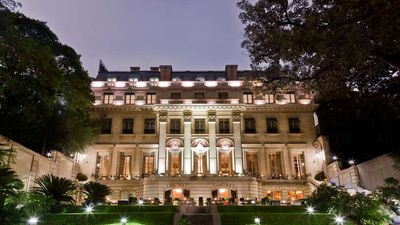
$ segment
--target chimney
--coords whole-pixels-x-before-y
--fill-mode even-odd
[[[171,81],[172,70],[172,66],[170,65],[160,65],[160,81]]]
[[[150,67],[150,71],[153,72],[159,72],[159,67]]]
[[[130,67],[130,71],[133,72],[139,72],[140,71],[140,67]]]
[[[238,65],[226,65],[225,69],[227,76],[227,80],[238,80],[237,71]]]

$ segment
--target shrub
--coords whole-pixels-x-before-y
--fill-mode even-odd
[[[89,182],[83,185],[84,190],[85,194],[86,192],[87,198],[85,199],[86,203],[91,203],[95,204],[99,203],[103,203],[105,202],[105,198],[106,196],[111,194],[111,189],[106,185],[101,184],[96,182]]]
[[[84,174],[82,173],[78,173],[76,177],[77,180],[81,182],[87,181],[88,179],[88,177]]]
[[[61,178],[53,175],[52,174],[48,174],[41,177],[34,181],[39,186],[34,188],[34,192],[51,198],[55,200],[55,205],[57,206],[61,204],[62,203],[72,203],[73,201],[71,194],[75,189],[75,185],[72,181],[65,178]]]
[[[314,179],[318,181],[322,181],[326,179],[326,177],[323,171],[318,172],[315,176]]]

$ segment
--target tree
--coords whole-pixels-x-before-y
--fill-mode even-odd
[[[400,18],[398,14],[400,7],[400,2],[396,0],[363,0],[349,1],[327,0],[293,0],[260,0],[253,4],[247,0],[243,0],[237,4],[242,11],[240,18],[245,26],[245,36],[241,46],[248,50],[258,81],[253,87],[263,92],[295,88],[315,89],[319,93],[316,99],[320,105],[318,114],[321,119],[321,133],[330,136],[333,151],[343,151],[343,157],[356,157],[361,160],[370,158],[384,152],[400,149],[398,125],[399,127],[400,99],[399,91],[400,81]]]
[[[57,36],[48,28],[44,22],[28,18],[22,14],[13,10],[17,5],[11,0],[1,0],[0,5],[0,61],[0,125],[0,133],[32,149],[43,152],[52,149],[57,149],[68,153],[81,150],[91,141],[93,134],[93,123],[89,117],[89,110],[93,97],[90,88],[91,79],[81,65],[80,56],[70,47],[59,42]]]
[[[0,167],[0,215],[2,215],[0,218],[0,224],[8,225],[15,224],[18,220],[20,214],[20,210],[16,206],[18,205],[13,202],[9,202],[10,197],[14,197],[18,194],[18,190],[22,189],[23,183],[17,177],[16,173],[12,170],[10,168]]]
[[[91,204],[103,203],[105,202],[105,198],[106,196],[111,194],[111,189],[106,185],[101,184],[96,182],[88,182],[83,185],[84,191],[87,196],[86,200],[85,198],[86,203],[93,203]]]
[[[61,178],[53,175],[52,174],[48,174],[41,177],[36,180],[35,181],[35,182],[38,186],[34,188],[34,192],[51,198],[55,200],[55,205],[58,206],[62,203],[71,203],[73,202],[73,198],[71,195],[74,190],[75,190],[75,186],[73,182],[72,181],[65,178]]]

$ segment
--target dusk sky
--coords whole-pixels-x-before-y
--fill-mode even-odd
[[[46,22],[64,44],[71,46],[82,56],[81,60],[91,76],[96,76],[99,62],[101,58],[109,70],[129,70],[129,66],[139,66],[143,69],[148,70],[150,66],[157,66],[163,64],[171,64],[174,70],[223,70],[226,64],[238,64],[240,69],[249,69],[250,62],[245,49],[239,47],[244,35],[243,26],[238,16],[240,11],[236,6],[237,1],[229,0],[117,0],[70,0],[66,1],[58,0],[19,0],[22,4],[20,11],[29,16]]]

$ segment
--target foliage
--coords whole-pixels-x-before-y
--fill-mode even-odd
[[[183,217],[178,221],[177,225],[190,225],[191,224],[189,220],[185,217]]]
[[[389,177],[384,180],[385,182],[383,186],[379,187],[378,188],[377,190],[380,194],[383,200],[384,200],[388,203],[391,203],[393,199],[399,199],[400,197],[400,185],[398,180],[392,177]]]
[[[368,196],[358,193],[351,197],[346,191],[339,190],[334,187],[321,184],[312,194],[307,200],[307,204],[311,205],[317,208],[318,211],[326,213],[334,213],[349,216],[349,217],[361,222],[364,225],[377,225],[384,224],[388,222],[390,218],[385,210],[383,203],[378,196],[374,195]]]
[[[130,194],[128,200],[130,205],[136,205],[138,201],[138,199]]]
[[[320,120],[321,133],[330,137],[331,150],[342,158],[352,158],[356,156],[359,162],[382,154],[382,148],[385,152],[396,151],[397,165],[400,165],[400,152],[399,131],[400,97],[399,93],[400,79],[400,30],[398,13],[400,9],[400,1],[394,0],[317,1],[301,0],[292,1],[284,0],[241,0],[237,6],[242,10],[240,18],[245,26],[245,36],[242,45],[249,53],[252,63],[254,78],[260,82],[253,83],[253,88],[261,92],[278,92],[282,89],[303,88],[319,91],[316,99],[320,105],[318,113]]]
[[[143,212],[152,213],[159,213],[161,212],[166,213],[170,212],[171,213],[177,212],[177,207],[175,206],[161,206],[147,205],[141,206],[119,205],[96,205],[94,209],[95,214],[96,213],[102,213],[107,214],[122,213],[126,214],[133,213],[139,213]],[[64,205],[62,211],[66,213],[77,213],[84,212],[84,208],[71,205]]]
[[[62,203],[72,203],[73,201],[71,194],[75,189],[75,185],[72,181],[65,178],[61,178],[53,175],[54,174],[49,174],[41,177],[36,180],[35,181],[35,182],[38,186],[34,188],[34,192],[51,198],[55,200],[55,206],[57,206],[61,204]]]
[[[101,184],[96,182],[88,182],[83,185],[84,191],[87,196],[86,200],[85,198],[86,203],[93,203],[91,204],[103,203],[105,202],[105,198],[106,196],[111,194],[111,189],[106,185]]]
[[[89,180],[88,179],[88,178],[85,174],[81,173],[78,173],[76,177],[77,180],[81,182]]]
[[[23,184],[21,180],[19,180],[16,174],[12,169],[8,168],[0,168],[0,224],[8,225],[9,224],[14,224],[18,221],[20,213],[20,209],[17,207],[17,203],[8,201],[10,198],[16,196],[19,190],[23,188]]]
[[[2,168],[9,167],[9,163],[14,161],[15,156],[15,151],[12,147],[12,145],[9,146],[0,144],[0,168]]]
[[[93,133],[93,123],[89,117],[89,108],[93,99],[90,89],[91,79],[82,67],[79,56],[72,48],[59,42],[58,38],[47,26],[44,22],[29,18],[18,12],[13,11],[12,0],[2,0],[1,3],[8,2],[10,7],[6,7],[0,10],[0,69],[0,125],[0,133],[32,149],[47,151],[51,149],[57,149],[67,153],[81,150],[90,143]]]
[[[322,181],[326,179],[325,173],[322,171],[321,171],[317,173],[314,178],[316,179],[314,180],[321,181]]]
[[[43,215],[49,212],[50,212],[52,206],[54,205],[55,201],[49,197],[39,194],[31,192],[17,192],[19,193],[15,196],[7,199],[7,203],[13,205],[18,205],[18,208],[21,216],[24,215],[28,216],[35,215]]]

